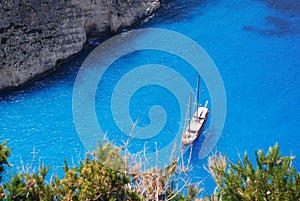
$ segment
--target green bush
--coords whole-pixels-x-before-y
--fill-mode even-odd
[[[0,183],[2,180],[2,174],[4,173],[5,167],[6,166],[10,166],[10,164],[8,162],[8,157],[10,156],[10,152],[11,150],[6,146],[7,142],[3,142],[5,143],[0,144]]]
[[[282,153],[279,153],[279,147],[277,143],[274,147],[270,147],[268,153],[266,154],[261,150],[255,152],[256,162],[256,168],[252,165],[246,152],[242,161],[237,161],[236,164],[230,163],[228,168],[227,165],[228,161],[226,157],[219,154],[218,153],[209,159],[209,169],[217,185],[217,188],[214,194],[211,198],[213,200],[220,200],[241,201],[239,200],[248,201],[260,200],[289,201],[300,201],[300,175],[292,165],[293,156],[282,156]]]
[[[17,200],[41,200],[45,201],[56,200],[74,200],[72,201],[89,200],[110,201],[123,200],[136,201],[141,200],[137,194],[129,189],[127,185],[129,184],[130,180],[124,173],[121,173],[107,167],[95,160],[91,160],[87,158],[84,162],[81,162],[78,166],[71,168],[68,167],[67,162],[65,162],[64,173],[64,177],[60,179],[56,176],[48,183],[45,178],[49,170],[50,169],[42,166],[41,165],[38,173],[18,173],[4,184],[6,200],[10,201]]]

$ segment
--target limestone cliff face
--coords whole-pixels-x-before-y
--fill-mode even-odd
[[[151,14],[160,7],[160,0],[0,0],[0,89],[17,86],[37,76],[50,69],[55,67],[57,61],[65,59],[81,50],[85,42],[88,35],[98,35],[105,32],[116,32],[122,29],[133,25],[143,18]]]

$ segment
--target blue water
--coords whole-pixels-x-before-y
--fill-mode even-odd
[[[298,155],[293,164],[300,170],[300,123],[300,61],[300,4],[295,0],[286,1],[276,0],[273,4],[260,0],[221,0],[217,1],[183,0],[167,1],[165,7],[153,18],[142,24],[140,28],[162,28],[176,31],[189,37],[201,45],[208,53],[215,63],[223,80],[227,98],[227,114],[223,132],[215,148],[228,155],[232,162],[238,159],[238,152],[243,153],[245,149],[250,153],[261,148],[266,149],[278,142],[284,155]],[[59,172],[65,157],[72,163],[76,164],[78,160],[84,156],[85,149],[76,132],[72,114],[72,95],[74,82],[78,71],[83,61],[96,45],[84,49],[78,56],[77,56],[61,66],[57,71],[33,83],[18,91],[1,94],[0,101],[0,140],[9,140],[9,145],[13,148],[10,162],[15,165],[16,169],[22,165],[21,161],[25,164],[30,164],[34,155],[36,155],[35,161],[41,161],[52,166],[55,171]],[[112,119],[109,103],[113,86],[122,75],[136,66],[149,63],[157,63],[169,66],[183,75],[194,77],[189,81],[191,85],[195,85],[197,75],[184,61],[166,53],[151,51],[141,51],[119,60],[111,68],[103,83],[106,87],[99,86],[96,96],[96,109],[98,119],[108,133],[108,138],[120,144],[123,138]],[[150,107],[157,104],[161,104],[167,114],[176,114],[168,117],[164,134],[155,138],[159,146],[164,146],[180,126],[177,113],[178,105],[176,98],[169,91],[157,86],[145,86],[136,92],[132,98],[130,113],[134,121],[138,119],[141,127],[150,123],[148,113]],[[195,144],[192,160],[193,170],[191,174],[193,181],[204,180],[202,186],[208,193],[214,188],[212,180],[203,167],[207,159],[199,160],[197,153],[203,139],[199,139]],[[211,98],[203,82],[201,94],[201,101]],[[143,147],[141,143],[132,147]]]

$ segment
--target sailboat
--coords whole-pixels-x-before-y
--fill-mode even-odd
[[[200,85],[200,75],[198,75],[197,94],[197,101],[196,103],[197,109],[193,116],[191,118],[192,110],[192,92],[190,96],[189,113],[190,113],[189,118],[189,123],[182,136],[182,142],[185,146],[186,145],[193,143],[198,137],[201,133],[204,127],[208,117],[209,111],[208,107],[207,109],[208,102],[207,100],[204,106],[199,106]]]

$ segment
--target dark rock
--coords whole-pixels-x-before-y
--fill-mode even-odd
[[[55,67],[56,63],[67,58],[81,50],[88,36],[99,36],[103,33],[112,32],[117,32],[133,25],[143,18],[151,14],[160,7],[160,0],[60,0],[0,0],[0,89],[17,86]]]

